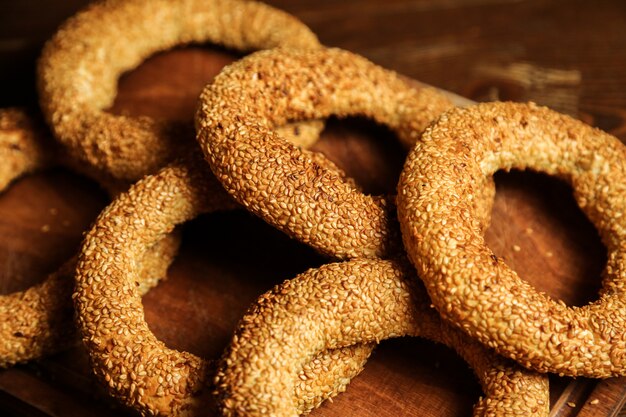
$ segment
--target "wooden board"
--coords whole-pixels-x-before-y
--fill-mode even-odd
[[[158,337],[172,348],[184,349],[207,358],[217,358],[230,338],[231,331],[251,301],[278,282],[327,261],[310,249],[287,238],[246,212],[232,212],[201,217],[184,228],[184,243],[179,256],[170,271],[169,278],[144,298],[147,322]],[[576,206],[567,186],[543,175],[527,173],[497,174],[497,196],[487,240],[493,250],[536,287],[571,305],[581,305],[594,299],[606,253],[595,231]],[[77,249],[82,233],[106,202],[106,196],[92,182],[68,172],[55,170],[20,180],[0,197],[0,292],[5,293],[27,287],[57,267]],[[346,393],[313,412],[311,416],[468,416],[481,390],[467,365],[448,349],[420,339],[406,338],[382,342],[364,372],[352,382]],[[89,415],[106,416],[135,414],[108,400],[90,374],[82,348],[77,348],[38,362],[0,372],[0,409],[11,415],[60,416]],[[123,77],[113,111],[190,121],[198,92],[233,56],[221,50],[191,47],[155,56],[139,68]],[[404,154],[391,133],[367,120],[331,120],[317,148],[341,165],[371,193],[393,192]],[[626,396],[624,378],[601,381],[552,377],[551,400],[553,416],[616,416]]]
[[[362,54],[387,67],[478,100],[495,99],[534,100],[579,117],[626,140],[626,34],[624,1],[546,0],[343,0],[268,0],[272,4],[293,13],[311,27],[325,44],[343,47]],[[274,283],[325,261],[243,213],[202,218],[186,230],[185,245],[166,282],[145,298],[149,325],[170,345],[216,358],[246,304]],[[552,295],[576,305],[592,299],[599,282],[598,273],[605,256],[593,230],[576,209],[566,187],[532,174],[499,175],[493,227],[489,230],[488,241],[523,276]],[[93,184],[66,172],[56,171],[26,178],[0,197],[0,294],[22,288],[42,278],[76,250],[82,232],[107,200]],[[466,366],[447,350],[420,340],[384,341],[362,375],[354,381],[347,392],[313,415],[379,415],[468,416],[480,390]],[[87,373],[80,348],[37,363],[0,372],[0,415],[64,415],[118,415]],[[69,0],[53,4],[45,0],[22,0],[18,2],[0,2],[0,77],[3,83],[0,105],[35,105],[34,63],[42,44],[60,22],[90,0]],[[186,51],[155,59],[124,80],[117,110],[188,119],[194,106],[193,96],[210,75],[231,58],[222,54],[202,54]],[[318,148],[329,152],[373,191],[392,189],[402,155],[383,131],[363,122],[334,122]],[[552,378],[553,416],[615,416],[626,394],[623,378],[600,382],[583,379]],[[235,254],[244,249],[255,249],[255,240],[239,241],[249,227],[266,250],[243,260]]]

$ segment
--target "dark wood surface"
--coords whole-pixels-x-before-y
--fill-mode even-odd
[[[349,49],[411,77],[477,100],[507,99],[536,101],[573,115],[626,139],[626,3],[619,1],[518,1],[514,0],[330,1],[299,0],[270,2],[298,16],[314,30],[325,44]],[[186,228],[183,247],[166,280],[144,298],[147,319],[154,332],[170,346],[207,357],[218,357],[246,306],[270,286],[326,260],[244,213],[227,213],[200,218]],[[526,173],[498,174],[498,192],[487,239],[493,250],[536,287],[574,306],[594,299],[606,254],[595,231],[576,207],[567,186],[541,175]],[[0,199],[0,293],[23,289],[52,271],[75,251],[83,231],[106,203],[105,194],[89,181],[60,169],[28,177],[16,183]],[[466,365],[449,350],[420,339],[384,341],[361,376],[355,379],[346,393],[314,412],[314,416],[356,415],[361,416],[468,416],[481,390]],[[44,416],[113,415],[129,414],[106,399],[88,372],[83,351],[79,347],[36,363],[0,371],[0,414]],[[194,47],[156,56],[121,80],[115,110],[186,120],[191,118],[197,92],[233,56],[215,49]],[[49,2],[38,0],[0,3],[0,77],[3,87],[0,105],[36,105],[34,86],[34,61],[42,44],[62,19],[77,10],[85,1]],[[388,132],[363,120],[332,121],[317,148],[335,159],[372,192],[391,191],[402,163],[402,153]],[[551,399],[554,416],[615,416],[626,397],[626,384],[622,378],[599,381],[552,377]]]

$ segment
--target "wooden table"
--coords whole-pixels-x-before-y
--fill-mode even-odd
[[[371,1],[270,1],[307,22],[325,44],[350,49],[403,74],[477,100],[533,100],[578,117],[626,140],[626,3],[619,1],[420,0]],[[183,248],[166,281],[144,298],[147,321],[156,334],[170,346],[217,359],[229,339],[233,327],[249,303],[274,284],[327,261],[309,249],[290,240],[247,213],[235,212],[202,217],[186,227]],[[594,299],[606,253],[595,231],[575,205],[568,186],[536,173],[497,174],[498,193],[487,239],[493,250],[536,287],[574,306]],[[53,170],[18,181],[0,199],[0,294],[22,289],[56,268],[76,250],[82,233],[107,201],[106,196],[91,182],[67,171]],[[383,341],[362,375],[354,380],[347,392],[314,412],[312,416],[469,416],[480,389],[466,365],[450,351],[421,339]],[[91,377],[82,350],[78,348],[35,363],[0,372],[0,415],[66,416],[81,415],[134,415],[108,400]],[[215,48],[191,47],[156,56],[123,78],[114,110],[190,120],[198,91],[234,56]],[[86,3],[80,0],[52,4],[39,0],[0,3],[0,79],[4,81],[0,105],[35,105],[34,62],[42,43],[62,20]],[[370,192],[392,191],[404,156],[388,131],[363,120],[332,121],[317,148],[336,160]],[[551,377],[551,399],[554,416],[616,416],[626,397],[626,381],[618,378],[604,381]]]

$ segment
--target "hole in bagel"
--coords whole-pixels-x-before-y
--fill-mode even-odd
[[[167,120],[192,123],[195,112],[198,97],[205,85],[213,80],[223,67],[231,63],[241,55],[229,50],[215,46],[190,45],[154,54],[136,68],[123,74],[118,81],[118,93],[112,106],[108,111],[114,114],[120,114],[132,116],[147,116],[163,120]]]
[[[398,180],[406,154],[394,133],[386,127],[364,117],[350,117],[342,119],[331,117],[327,121],[320,140],[311,149],[322,153],[344,170],[349,177],[353,178],[365,193],[374,195],[381,194],[395,194]]]
[[[491,225],[486,234],[486,241],[490,248],[524,279],[537,289],[572,306],[582,306],[596,299],[601,283],[600,276],[607,259],[606,251],[595,228],[575,203],[570,185],[549,175],[528,171],[512,171],[508,173],[498,172],[495,176],[497,190]]]
[[[328,261],[306,245],[296,242],[256,217],[242,210],[207,214],[184,225],[182,246],[176,259],[168,271],[168,278],[144,296],[143,301],[147,323],[158,339],[164,342],[170,348],[187,351],[207,359],[218,359],[230,341],[236,325],[247,309],[259,296],[284,280],[292,278],[310,268],[322,265]]]
[[[351,382],[345,393],[334,398],[332,402],[324,402],[319,410],[314,411],[311,416],[335,415],[338,410],[350,410],[350,414],[362,417],[377,417],[381,415],[392,415],[454,417],[471,416],[473,406],[483,394],[477,379],[464,360],[447,346],[417,337],[405,337],[382,341],[368,361],[363,372]]]
[[[105,193],[92,181],[63,169],[52,169],[19,179],[0,194],[0,270],[0,294],[7,294],[23,290],[39,282],[73,256],[80,246],[83,231],[87,229],[108,200]]]

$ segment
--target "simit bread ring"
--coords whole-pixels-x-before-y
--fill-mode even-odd
[[[185,143],[174,124],[145,117],[118,116],[103,111],[112,104],[116,94],[116,83],[119,75],[134,68],[153,53],[191,42],[212,42],[239,50],[250,50],[283,46],[303,48],[319,46],[317,38],[304,24],[288,14],[258,2],[234,0],[109,0],[93,4],[67,21],[45,46],[39,63],[38,74],[39,93],[42,110],[55,135],[67,148],[73,158],[86,162],[101,172],[122,180],[135,180],[150,172],[154,172],[174,157]],[[310,138],[316,138],[323,125],[319,121],[298,130],[304,144],[310,144]]]
[[[366,196],[329,171],[321,168],[274,132],[272,126],[281,125],[287,121],[326,118],[333,114],[340,116],[363,115],[387,125],[396,132],[404,146],[410,147],[432,119],[453,106],[448,99],[432,88],[412,88],[394,73],[383,69],[355,54],[337,49],[297,50],[277,50],[255,53],[225,68],[202,93],[196,117],[198,139],[211,168],[224,187],[237,201],[275,227],[326,254],[342,258],[386,256],[398,250],[399,237],[390,220],[395,217],[395,209],[386,198]]]
[[[40,358],[63,350],[76,343],[75,330],[71,300],[76,262],[75,256],[57,271],[51,274],[41,283],[22,291],[6,295],[0,295],[0,368]],[[138,266],[137,281],[139,291],[142,295],[157,284],[160,279],[166,275],[167,269],[173,260],[178,249],[180,239],[178,234],[171,234],[147,250]]]
[[[52,142],[48,144],[48,139],[41,126],[34,122],[25,111],[15,108],[0,109],[0,162],[0,190],[4,190],[11,182],[24,175],[49,165],[54,153]]]
[[[478,377],[486,395],[475,407],[473,416],[524,416],[547,417],[549,410],[549,392],[547,376],[523,369],[511,361],[500,357],[452,326],[442,321],[436,311],[430,307],[430,301],[422,285],[416,283],[417,278],[409,265],[395,261],[361,259],[326,265],[306,272],[277,286],[259,299],[242,319],[217,373],[216,385],[224,415],[254,417],[258,416],[293,417],[298,415],[289,392],[293,391],[294,380],[288,376],[320,351],[368,341],[375,342],[389,338],[408,335],[424,337],[452,347],[469,363]]]
[[[216,379],[217,391],[223,411],[228,415],[269,415],[282,416],[298,414],[292,400],[282,393],[291,391],[292,381],[285,379],[283,374],[296,372],[318,350],[330,346],[343,346],[368,340],[371,335],[371,340],[399,335],[398,328],[410,329],[415,318],[407,313],[387,316],[385,312],[403,311],[394,298],[405,284],[387,280],[388,275],[371,273],[366,281],[364,274],[371,266],[384,265],[381,261],[358,261],[356,262],[323,267],[324,272],[310,280],[305,276],[277,287],[270,295],[261,299],[261,306],[242,319],[239,331],[234,337],[230,350],[226,352]],[[485,350],[475,344],[475,348],[468,347],[466,353],[479,375],[490,374],[484,378],[484,390],[491,396],[477,407],[477,414],[488,415],[510,408],[524,414],[545,415],[547,411],[547,379],[536,376],[526,377],[527,371],[516,371],[511,367],[498,364],[489,370],[488,364],[494,356],[485,355]],[[480,226],[483,230],[488,226],[493,198],[493,187],[485,187],[473,202],[481,219]],[[347,334],[356,339],[368,325],[368,319],[358,315],[382,314],[374,322],[378,333],[374,335],[371,327],[362,340],[345,340],[333,333]],[[422,303],[416,303],[430,318],[438,316],[424,306],[430,305],[426,295],[420,292]],[[319,319],[311,325],[304,316],[293,317],[293,311],[308,311]],[[368,305],[370,299],[362,300],[364,294],[374,294],[374,305],[386,305],[373,313]],[[533,395],[528,399],[505,396],[509,390]],[[449,342],[458,348],[467,341],[458,342],[452,334]],[[446,338],[445,333],[429,335],[440,340]],[[352,284],[359,279],[364,289]],[[357,317],[351,326],[350,314]],[[391,324],[378,321],[390,319]],[[257,315],[259,309],[264,309],[264,313]],[[343,271],[344,264],[351,272]],[[421,328],[424,333],[427,326]]]
[[[31,360],[57,352],[75,343],[71,297],[76,259],[75,257],[41,283],[26,290],[6,295],[0,295],[0,368]],[[0,168],[0,191],[4,190],[12,181],[28,173],[46,168],[59,162],[56,148],[51,142],[44,128],[25,112],[18,109],[0,109],[0,152],[3,162]],[[173,234],[161,240],[144,253],[139,264],[138,281],[142,294],[156,284],[160,278],[164,276],[177,251],[179,244],[178,234]]]
[[[44,124],[25,110],[17,108],[5,108],[0,110],[0,158],[3,162],[0,166],[0,191],[5,190],[10,183],[26,174],[57,166],[63,166],[93,179],[112,196],[128,189],[128,183],[116,180],[107,175],[100,174],[67,156],[52,139]]]
[[[134,264],[143,248],[156,242],[172,230],[175,225],[195,217],[200,213],[236,205],[210,173],[203,160],[192,163],[177,163],[164,168],[157,174],[145,177],[103,211],[85,239],[79,260],[74,298],[77,315],[77,323],[90,356],[92,366],[97,376],[108,385],[111,394],[144,414],[181,415],[196,415],[210,406],[213,399],[209,384],[212,364],[189,353],[169,349],[151,333],[144,319],[140,296],[136,289]],[[298,385],[295,392],[300,412],[307,412],[326,398],[342,391],[351,378],[360,372],[374,345],[363,345],[325,352],[319,358],[314,358],[299,377],[295,372],[291,377],[306,381],[303,386]]]
[[[481,342],[535,370],[574,376],[603,377],[626,374],[626,251],[624,243],[626,239],[626,147],[613,136],[566,116],[533,104],[489,103],[449,112],[426,131],[422,139],[411,152],[402,173],[398,189],[398,212],[407,251],[439,312]],[[598,300],[583,307],[570,307],[537,291],[524,281],[488,248],[476,223],[476,216],[468,197],[473,194],[476,186],[499,169],[531,169],[557,176],[571,184],[578,204],[599,231],[609,255],[603,275],[603,286]]]
[[[72,291],[76,259],[75,257],[41,283],[26,290],[6,295],[0,295],[0,368],[35,359],[63,350],[75,342],[72,320],[73,312],[70,299]],[[17,109],[0,109],[0,155],[4,155],[4,163],[0,167],[0,192],[13,181],[23,175],[55,165],[66,165],[79,172],[92,176],[113,196],[127,189],[128,185],[124,182],[113,180],[103,175],[95,175],[88,169],[66,157],[50,139],[44,127],[24,111]],[[138,276],[139,292],[143,295],[163,277],[174,258],[179,245],[180,237],[175,233],[165,237],[147,250],[138,263]],[[329,168],[339,170],[331,164]]]

